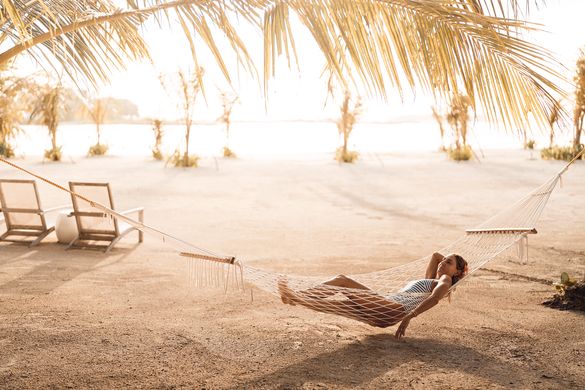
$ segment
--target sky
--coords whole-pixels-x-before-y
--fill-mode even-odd
[[[339,110],[330,98],[326,107],[327,79],[321,76],[324,63],[315,44],[305,31],[296,38],[297,46],[302,52],[299,70],[289,69],[283,57],[277,65],[277,74],[269,82],[268,99],[264,100],[261,82],[243,71],[236,73],[232,92],[238,95],[240,101],[233,110],[233,120],[323,120],[335,118]],[[138,105],[141,117],[172,119],[179,115],[177,94],[164,90],[158,79],[160,74],[174,74],[180,68],[193,68],[191,56],[186,39],[181,32],[153,28],[148,30],[146,37],[150,47],[153,63],[142,61],[129,64],[127,70],[114,73],[109,84],[100,86],[97,95],[129,99]],[[545,31],[532,34],[527,38],[553,51],[557,59],[566,66],[567,75],[572,74],[580,47],[585,46],[585,29],[582,17],[585,13],[585,0],[548,0],[545,7],[531,10],[529,21],[541,24]],[[420,93],[407,93],[402,101],[397,95],[392,95],[385,101],[365,98],[363,120],[376,121],[388,121],[420,115],[429,115],[433,99]],[[231,91],[211,56],[203,48],[200,52],[200,60],[205,69],[206,102],[201,97],[198,107],[197,118],[213,122],[222,112],[219,95],[221,91]],[[259,32],[250,29],[244,35],[248,47],[262,72],[262,37]]]

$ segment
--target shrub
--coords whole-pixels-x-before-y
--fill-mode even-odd
[[[541,158],[545,160],[549,160],[553,159],[556,160],[560,160],[571,161],[584,147],[582,143],[579,147],[575,148],[572,146],[563,146],[565,147],[558,146],[554,146],[547,148],[541,149]]]
[[[471,159],[472,157],[472,150],[470,146],[466,145],[464,146],[460,146],[459,148],[455,147],[450,147],[447,151],[448,156],[453,160],[456,161],[467,161]]]
[[[52,148],[44,151],[44,158],[49,160],[52,161],[60,161],[62,156],[62,152],[61,151],[62,147],[54,147]]]
[[[152,148],[152,155],[155,160],[159,160],[157,161],[163,160],[164,157],[162,153],[158,148],[154,148],[153,150]]]
[[[194,168],[198,167],[198,160],[201,158],[195,155],[189,155],[186,159],[186,155],[177,150],[169,159],[167,163],[170,161],[175,167],[194,167]]]
[[[92,157],[95,156],[101,156],[106,154],[108,150],[108,145],[98,143],[95,145],[91,146],[88,152],[88,156]]]
[[[223,156],[226,158],[237,158],[237,155],[227,146],[223,148]]]
[[[0,143],[0,156],[2,156],[6,158],[11,158],[15,156],[14,148],[8,143],[6,142],[2,142],[4,143]]]
[[[556,288],[557,292],[552,298],[542,303],[545,304],[544,305],[562,310],[576,310],[585,311],[585,280],[579,281],[574,280],[569,277],[568,273],[564,272],[561,275],[560,283],[553,283],[553,286]]]
[[[351,163],[356,162],[359,156],[358,152],[354,151],[344,151],[343,145],[336,149],[335,159],[339,162],[347,163]]]
[[[536,142],[535,140],[528,140],[524,145],[524,147],[525,149],[534,150],[534,149]]]

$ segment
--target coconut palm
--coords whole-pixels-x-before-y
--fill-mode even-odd
[[[46,85],[40,87],[40,96],[38,96],[30,115],[30,119],[39,118],[43,125],[47,126],[52,145],[51,149],[45,150],[45,158],[54,161],[61,161],[61,147],[57,145],[57,130],[59,122],[59,116],[64,108],[64,89],[59,83],[58,85]]]
[[[195,36],[205,42],[228,81],[230,73],[223,57],[227,51],[219,49],[218,38],[225,37],[239,64],[254,74],[255,68],[238,28],[242,18],[264,32],[264,81],[274,74],[277,57],[284,54],[291,60],[297,60],[295,40],[299,27],[308,30],[320,49],[327,64],[337,75],[362,84],[369,93],[385,96],[387,90],[424,89],[445,100],[456,89],[469,97],[473,107],[480,106],[490,121],[500,120],[510,128],[523,128],[529,124],[523,113],[529,108],[539,124],[544,125],[555,104],[554,95],[567,95],[554,80],[562,78],[556,70],[557,63],[547,50],[521,39],[521,33],[537,28],[517,18],[523,9],[545,0],[319,0],[312,1],[248,0],[204,1],[198,0],[163,1],[159,0],[127,0],[127,8],[119,10],[111,0],[84,1],[80,0],[38,0],[33,2],[13,1],[2,3],[0,44],[8,49],[0,53],[0,64],[6,63],[25,50],[40,61],[62,66],[75,80],[78,73],[91,82],[107,78],[111,69],[124,66],[126,61],[149,56],[142,32],[151,27],[180,24],[188,40],[197,67],[199,46],[195,45]],[[156,22],[148,24],[150,17]]]

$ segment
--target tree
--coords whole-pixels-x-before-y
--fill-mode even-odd
[[[106,154],[109,147],[105,144],[101,144],[101,130],[100,126],[104,123],[107,113],[107,103],[106,99],[100,98],[95,99],[90,103],[85,106],[86,112],[91,118],[93,122],[96,126],[97,140],[96,144],[90,147],[88,154],[90,156],[98,156]]]
[[[54,85],[48,84],[40,87],[40,96],[38,96],[36,102],[30,115],[30,119],[38,118],[43,125],[47,126],[52,145],[51,149],[45,150],[44,157],[52,161],[61,161],[61,147],[57,145],[57,130],[60,119],[60,113],[65,109],[64,104],[64,92],[63,88],[60,84]]]
[[[469,119],[469,109],[471,105],[470,97],[455,93],[452,98],[450,106],[450,110],[446,117],[453,130],[454,134],[455,145],[457,149],[467,146],[467,130]]]
[[[574,128],[575,130],[573,142],[573,148],[576,150],[582,147],[581,140],[581,135],[583,127],[583,122],[585,115],[585,53],[582,49],[576,64],[576,73],[574,80],[576,86],[575,95],[575,103],[573,119]]]
[[[38,0],[34,2],[3,2],[1,43],[6,50],[0,53],[0,64],[6,64],[25,50],[41,63],[48,59],[52,66],[61,66],[75,81],[79,73],[92,83],[106,79],[112,69],[124,67],[126,61],[150,56],[141,33],[147,29],[146,21],[153,16],[158,26],[180,24],[187,38],[197,67],[198,59],[194,36],[200,38],[210,50],[228,82],[230,73],[217,42],[217,37],[225,37],[239,65],[255,75],[256,69],[238,28],[242,18],[264,32],[264,85],[275,72],[277,57],[283,54],[298,61],[295,41],[298,31],[291,21],[293,14],[316,41],[328,66],[340,77],[360,81],[370,93],[385,96],[386,91],[421,88],[444,98],[460,84],[463,94],[470,96],[472,107],[480,105],[490,121],[500,120],[509,128],[524,128],[528,123],[522,112],[526,108],[531,109],[538,124],[544,125],[555,104],[554,94],[567,95],[558,85],[557,63],[549,52],[520,38],[522,32],[536,28],[519,18],[519,11],[541,0],[446,0],[438,3],[433,1],[329,0],[303,1],[253,0],[199,1],[128,0],[126,9],[116,8],[120,2],[71,0]]]
[[[549,118],[550,135],[549,136],[549,148],[552,148],[554,144],[554,124],[558,122],[559,120],[559,113],[560,101],[558,101],[558,105],[551,111]]]
[[[231,158],[235,158],[236,156],[234,152],[229,148],[229,134],[231,122],[231,115],[234,105],[239,101],[239,97],[224,91],[225,92],[221,92],[221,98],[223,110],[222,116],[220,116],[219,121],[225,124],[226,143],[224,147],[223,153],[224,157]]]
[[[163,160],[163,155],[161,149],[162,140],[164,133],[163,128],[162,130],[163,121],[159,119],[154,119],[152,122],[153,130],[155,137],[155,145],[152,150],[153,158],[156,160]]]
[[[337,122],[338,133],[343,137],[343,143],[336,153],[336,159],[340,162],[350,163],[355,161],[359,155],[354,151],[348,151],[348,140],[355,124],[361,112],[362,107],[360,98],[353,99],[351,93],[348,89],[345,89],[342,102],[340,108],[340,116]]]
[[[203,68],[199,67],[194,71],[177,70],[176,77],[160,76],[160,82],[169,95],[174,96],[179,95],[181,99],[179,105],[182,111],[184,126],[185,124],[185,151],[182,155],[178,149],[171,158],[175,166],[182,167],[197,167],[198,156],[190,156],[189,151],[189,144],[191,131],[197,98],[202,89],[202,80],[204,72]]]
[[[450,110],[447,115],[447,121],[453,130],[453,138],[455,142],[455,148],[450,148],[449,153],[450,157],[456,160],[469,160],[471,157],[471,150],[467,144],[467,131],[469,119],[469,109],[471,105],[471,101],[469,97],[456,92],[451,99]]]
[[[444,142],[445,130],[443,124],[443,118],[439,113],[436,107],[434,106],[431,107],[432,111],[433,117],[437,123],[438,124],[440,133],[441,141],[440,151],[446,151],[447,149]]]

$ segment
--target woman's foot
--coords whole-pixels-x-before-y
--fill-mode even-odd
[[[277,283],[278,287],[278,291],[279,291],[282,302],[285,304],[295,305],[295,295],[293,291],[289,288],[286,279],[280,279]]]

